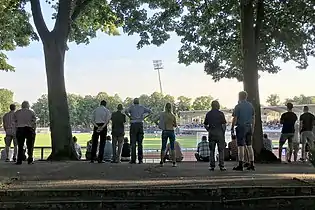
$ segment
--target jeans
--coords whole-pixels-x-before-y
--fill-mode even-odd
[[[169,138],[170,141],[170,149],[173,150],[175,149],[174,145],[175,139],[175,134],[174,130],[163,130],[162,133],[162,146],[161,150],[164,151],[166,150],[167,142]]]

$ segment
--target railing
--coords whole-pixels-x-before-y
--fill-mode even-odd
[[[160,161],[160,150],[158,149],[146,149],[142,152],[144,153],[144,157],[143,161],[146,163],[155,163]],[[50,154],[51,152],[51,147],[34,147],[34,156],[35,160],[46,160]],[[196,160],[194,154],[197,150],[193,148],[182,148],[183,157],[184,157],[183,161],[194,161]],[[82,160],[85,160],[86,147],[81,147],[82,153]],[[276,156],[278,156],[278,147],[273,147],[273,151]],[[286,153],[286,148],[284,148],[284,150],[281,157],[285,157]],[[4,147],[0,147],[0,151],[4,149]]]

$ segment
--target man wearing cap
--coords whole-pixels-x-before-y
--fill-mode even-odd
[[[136,143],[138,147],[138,158],[139,164],[143,163],[143,137],[144,139],[143,123],[144,119],[149,116],[152,112],[151,110],[139,104],[139,99],[135,98],[133,103],[125,112],[125,113],[130,119],[130,132],[131,152],[131,159],[130,163],[132,164],[136,163]]]

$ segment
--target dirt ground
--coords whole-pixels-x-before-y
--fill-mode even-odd
[[[7,189],[72,188],[104,188],[115,187],[119,188],[128,187],[173,187],[187,187],[191,186],[206,187],[218,187],[222,186],[226,187],[233,186],[262,186],[315,185],[315,170],[310,164],[265,164],[256,166],[256,171],[252,172],[248,171],[240,172],[233,171],[234,162],[226,163],[227,171],[222,172],[217,169],[214,172],[208,171],[208,163],[187,162],[179,163],[177,168],[171,167],[171,164],[165,164],[163,168],[156,164],[136,164],[132,165],[128,163],[115,164],[107,163],[102,164],[85,162],[36,162],[32,165],[25,164],[18,166],[11,163],[0,162],[0,188]]]

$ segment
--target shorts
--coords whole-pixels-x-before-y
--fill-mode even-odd
[[[240,146],[251,146],[252,144],[252,125],[245,125],[243,126],[237,126],[235,130],[236,131],[237,145]]]
[[[280,137],[279,144],[283,144],[282,145],[286,143],[287,139],[289,144],[290,144],[293,142],[294,134],[294,133],[282,133]]]
[[[17,146],[17,140],[15,135],[8,135],[8,133],[5,137],[5,146],[10,147],[13,140],[13,145],[16,146]]]

